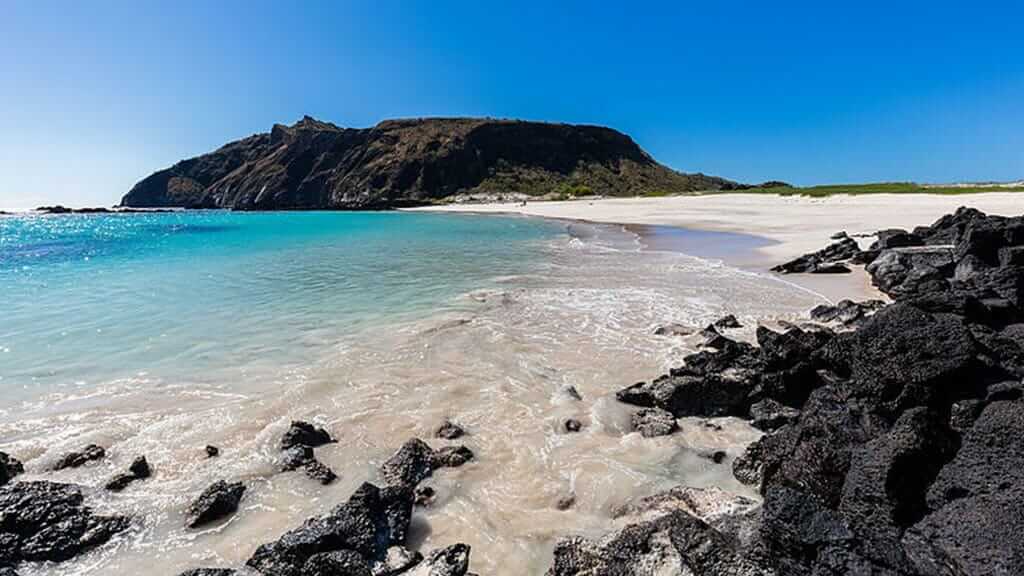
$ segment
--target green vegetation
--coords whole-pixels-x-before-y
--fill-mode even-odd
[[[960,194],[965,194],[985,192],[1024,192],[1024,186],[1018,187],[997,186],[993,185],[959,186],[940,186],[922,185],[911,182],[894,182],[886,183],[835,185],[826,185],[807,187],[796,187],[782,186],[759,188],[752,188],[740,191],[746,193],[758,193],[820,197],[842,194],[858,195],[863,194],[888,193]]]

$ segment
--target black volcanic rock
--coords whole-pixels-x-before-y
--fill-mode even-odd
[[[191,528],[197,528],[231,515],[237,511],[239,503],[246,490],[246,486],[242,482],[229,483],[221,480],[209,486],[189,507],[186,516],[186,527]]]
[[[134,481],[151,477],[151,470],[149,465],[144,456],[140,456],[132,462],[127,473],[120,474],[108,482],[105,487],[108,491],[121,491]]]
[[[228,144],[213,152],[186,160],[141,180],[122,200],[122,206],[254,209],[376,209],[421,204],[462,193],[522,193],[530,196],[576,194],[633,195],[654,191],[671,192],[737,188],[739,184],[719,178],[679,173],[658,164],[626,135],[604,127],[471,118],[389,120],[367,129],[347,129],[307,117],[292,126],[275,125],[270,133],[261,133]]]
[[[0,487],[6,484],[15,477],[23,473],[24,469],[23,465],[20,461],[4,452],[0,452]]]
[[[668,435],[676,431],[678,427],[675,417],[667,411],[659,408],[644,408],[633,414],[631,421],[634,429],[640,432],[643,437],[649,438]]]
[[[23,561],[42,561],[61,562],[103,544],[128,526],[129,522],[125,517],[96,515],[85,505],[81,489],[73,485],[39,481],[13,483],[0,488],[0,566],[13,565]]]
[[[282,450],[286,450],[295,446],[307,446],[313,448],[330,443],[336,442],[328,432],[324,429],[303,421],[292,421],[289,428],[282,437],[281,444]]]
[[[772,268],[773,271],[785,274],[810,272],[825,273],[832,273],[850,271],[844,266],[840,268],[832,265],[852,258],[860,252],[858,242],[848,236],[819,251],[807,254],[798,258]]]
[[[93,444],[92,443],[79,452],[71,452],[62,456],[60,460],[54,465],[53,469],[57,471],[69,468],[78,468],[90,461],[101,459],[105,456],[105,450],[101,447]]]
[[[321,565],[328,566],[343,560],[358,566],[354,553],[367,565],[386,560],[389,547],[404,545],[412,513],[413,499],[412,490],[402,487],[378,488],[371,484],[363,484],[346,502],[338,506],[327,515],[307,520],[302,526],[286,533],[276,541],[259,546],[247,563],[249,567],[266,576],[297,576],[309,574],[309,569]],[[309,562],[321,554],[336,553],[342,553],[331,557],[320,557],[310,566]]]

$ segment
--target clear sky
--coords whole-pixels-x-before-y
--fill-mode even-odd
[[[76,206],[113,204],[137,180],[180,159],[308,114],[346,126],[363,127],[391,117],[473,115],[609,125],[627,133],[659,160],[679,170],[710,173],[744,181],[780,179],[800,184],[906,180],[929,182],[1024,179],[1024,2],[808,1],[525,2],[368,1],[342,0],[325,2],[187,1],[160,2],[0,0],[0,209],[59,202]]]

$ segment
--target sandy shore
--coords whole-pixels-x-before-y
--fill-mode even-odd
[[[831,235],[840,230],[853,234],[870,233],[887,228],[910,228],[929,224],[960,206],[972,206],[991,214],[1016,215],[1024,213],[1024,194],[1007,192],[962,195],[880,194],[818,198],[756,194],[724,194],[654,198],[623,198],[553,202],[532,202],[524,206],[513,203],[451,205],[419,208],[414,210],[485,213],[509,213],[620,224],[677,226],[700,230],[742,233],[760,236],[771,241],[756,248],[755,257],[729,263],[742,267],[763,269],[825,246]],[[801,275],[788,277],[794,282],[817,291],[830,299],[878,297],[865,276],[859,272],[851,275],[820,277]]]

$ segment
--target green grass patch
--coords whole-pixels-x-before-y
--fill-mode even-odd
[[[785,195],[797,195],[813,197],[823,197],[842,194],[854,195],[886,193],[899,194],[941,194],[946,195],[991,192],[1024,192],[1024,187],[988,186],[982,185],[961,187],[957,186],[924,186],[911,182],[891,182],[887,183],[851,184],[825,185],[807,187],[790,187],[786,186],[759,188],[754,188],[738,191],[745,193],[759,193]],[[732,191],[721,191],[725,193]]]

